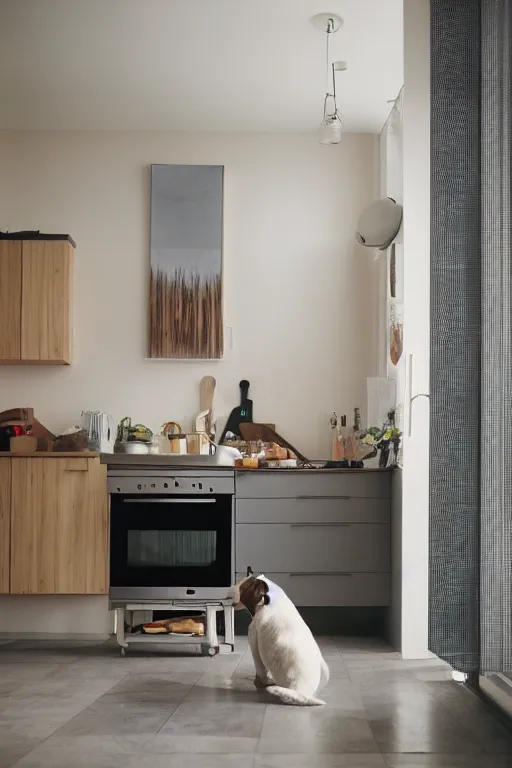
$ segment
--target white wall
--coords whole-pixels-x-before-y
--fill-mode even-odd
[[[402,488],[402,560],[401,565],[402,605],[401,650],[404,658],[419,658],[428,656],[428,547],[429,401],[424,397],[416,399],[410,408],[408,391],[413,395],[429,392],[429,348],[430,320],[429,316],[430,254],[430,81],[429,0],[405,0],[404,5],[404,80],[403,148],[404,242],[404,350],[407,365]],[[409,361],[409,355],[413,355],[412,376]]]
[[[390,359],[390,329],[393,308],[396,318],[403,317],[404,297],[404,273],[403,252],[404,228],[402,227],[395,241],[396,277],[396,298],[390,297],[390,248],[386,260],[382,259],[381,264],[384,274],[383,288],[384,306],[383,318],[384,336],[383,350],[385,355],[384,363],[381,368],[386,376],[393,379],[396,385],[396,423],[403,432],[404,426],[405,372],[406,353],[405,349],[396,367]],[[388,638],[391,645],[399,651],[402,645],[402,469],[398,468],[393,472],[391,518],[391,603],[388,615]],[[403,205],[403,90],[393,107],[380,135],[380,165],[381,195],[391,197]],[[401,465],[403,458],[403,444],[399,459]]]
[[[279,431],[311,457],[326,457],[330,441],[328,416],[335,409],[350,413],[355,405],[364,406],[365,376],[376,374],[372,307],[376,293],[372,256],[355,244],[354,233],[358,212],[375,197],[377,186],[377,136],[347,134],[339,147],[320,146],[315,135],[116,133],[0,133],[0,230],[31,229],[69,233],[76,239],[75,323],[76,361],[70,368],[4,367],[0,372],[0,408],[29,404],[48,427],[57,431],[78,422],[82,409],[106,410],[118,419],[126,415],[155,429],[172,418],[188,429],[199,408],[198,385],[206,372],[218,378],[218,415],[226,415],[238,402],[240,378],[251,380],[255,419],[275,423]],[[149,224],[149,167],[151,163],[225,164],[225,325],[233,329],[233,346],[222,363],[179,363],[146,361]]]
[[[76,361],[70,368],[0,367],[0,410],[16,406],[34,406],[38,419],[56,431],[78,422],[82,408],[105,410],[118,419],[126,415],[155,429],[172,418],[187,428],[198,409],[198,385],[203,374],[214,374],[218,383],[218,412],[225,415],[237,403],[239,379],[250,379],[255,419],[276,423],[278,430],[311,457],[326,457],[330,445],[329,416],[334,409],[350,414],[354,406],[365,406],[365,377],[375,375],[376,343],[374,324],[378,276],[371,254],[355,244],[354,232],[358,213],[378,195],[378,147],[376,135],[346,135],[339,147],[320,146],[315,135],[118,133],[0,133],[0,230],[31,229],[70,233],[77,242],[75,290],[75,333]],[[233,329],[233,347],[219,364],[146,362],[147,286],[149,239],[149,165],[153,163],[225,164],[225,324]],[[0,632],[107,632],[110,627],[106,598],[0,598]]]
[[[386,272],[384,289],[386,302],[385,313],[385,375],[396,382],[396,425],[403,430],[403,415],[405,379],[405,355],[402,353],[397,365],[392,362],[390,355],[390,332],[392,323],[403,322],[404,282],[403,257],[403,226],[398,233],[393,244],[395,252],[395,276],[396,288],[395,297],[391,297],[390,284],[391,249],[387,250],[387,258],[381,260]],[[403,92],[401,92],[394,105],[380,135],[381,173],[381,195],[392,198],[403,206]]]

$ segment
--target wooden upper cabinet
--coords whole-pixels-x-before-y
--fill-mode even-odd
[[[14,241],[0,240],[0,360],[6,361],[20,362],[21,356],[21,294],[22,272],[22,241]]]
[[[70,241],[62,240],[0,240],[0,364],[70,364],[72,357],[72,299],[74,248]]]
[[[12,458],[11,505],[10,594],[107,594],[108,588],[107,550],[108,538],[108,505],[106,467],[100,463],[98,458]]]

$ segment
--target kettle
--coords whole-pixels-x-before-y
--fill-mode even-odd
[[[89,450],[104,453],[113,453],[116,436],[116,425],[114,420],[109,414],[97,411],[81,411],[82,427],[87,434],[88,444]]]

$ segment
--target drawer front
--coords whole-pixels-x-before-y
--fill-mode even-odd
[[[311,497],[316,498],[345,496],[369,498],[391,498],[391,472],[387,471],[333,472],[334,473],[302,470],[298,471],[270,471],[264,472],[237,472],[235,478],[236,498],[280,498]]]
[[[314,606],[321,607],[352,606],[362,607],[387,606],[390,602],[390,574],[361,574],[355,573],[343,575],[319,575],[309,574],[293,575],[289,573],[273,573],[269,572],[264,574],[280,586],[297,606],[304,607]],[[246,573],[238,573],[237,582],[244,577]]]
[[[331,522],[390,523],[390,500],[386,499],[347,497],[349,498],[331,498],[315,499],[298,497],[294,499],[236,499],[236,523],[292,523],[309,522],[324,523]]]
[[[236,524],[236,570],[244,573],[249,565],[255,572],[324,572],[334,573],[357,572],[376,573],[390,571],[390,527],[384,524],[323,524],[298,523],[289,525],[279,524]]]

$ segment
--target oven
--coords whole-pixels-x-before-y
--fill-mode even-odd
[[[109,476],[110,510],[110,601],[117,605],[139,600],[206,599],[226,599],[234,579],[234,515],[233,511],[234,477],[222,473],[200,474],[185,472],[174,475],[161,471],[132,473],[125,471]]]

